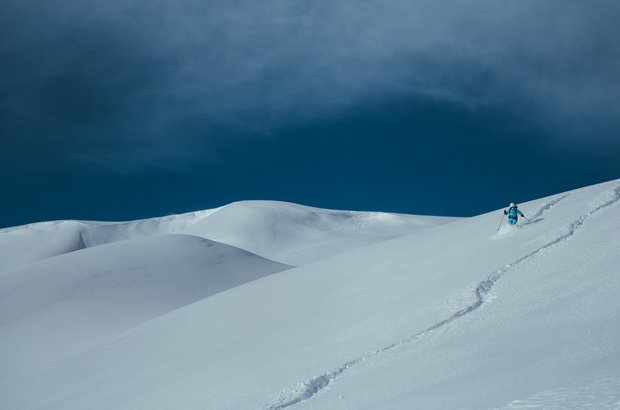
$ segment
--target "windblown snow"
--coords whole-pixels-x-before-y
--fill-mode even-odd
[[[0,230],[0,408],[15,409],[454,409],[620,409],[620,179],[519,205],[529,220],[497,229],[503,210],[464,219],[326,210],[285,203],[262,201],[240,202],[213,210],[125,223],[61,221]]]

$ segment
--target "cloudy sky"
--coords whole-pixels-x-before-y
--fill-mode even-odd
[[[79,0],[0,0],[0,165],[1,179],[0,227],[51,219],[131,219],[208,208],[243,199],[276,199],[323,207],[431,214],[470,215],[565,190],[620,177],[620,4],[615,0],[592,1],[402,0],[174,0]]]

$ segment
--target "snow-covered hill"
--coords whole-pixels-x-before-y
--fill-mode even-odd
[[[136,325],[235,286],[290,268],[286,265],[271,261],[237,248],[197,237],[185,235],[160,235],[112,243],[65,254],[16,268],[2,271],[0,277],[0,382],[7,378],[41,369],[69,356],[101,344]]]
[[[339,211],[322,209],[275,201],[241,201],[220,208],[164,217],[118,223],[83,221],[59,221],[39,223],[0,230],[0,269],[13,267],[69,252],[117,241],[161,234],[189,234],[232,245],[280,262],[293,265],[300,265],[365,245],[435,226],[455,220],[454,218],[417,216],[372,212]]]
[[[0,404],[9,409],[287,409],[489,409],[620,408],[620,179],[520,205],[530,220],[496,231],[502,210],[429,228],[326,257],[317,246],[317,261],[256,279],[184,305],[131,327],[129,322],[123,333],[97,325],[98,315],[114,319],[114,309],[99,305],[92,315],[87,309],[77,322],[96,332],[86,349],[78,349],[80,341],[53,366],[26,366],[29,348],[39,361],[53,364],[54,340],[50,340],[51,352],[40,352],[44,345],[28,346],[28,338],[43,338],[75,320],[68,312],[48,313],[44,307],[34,309],[46,318],[38,323],[25,315],[11,313],[12,320],[0,323],[0,340],[18,334],[1,348]],[[1,311],[20,311],[22,298],[9,296],[36,284],[53,261],[99,250],[92,248],[45,260],[0,273],[15,282],[20,269],[37,271],[5,292],[6,285],[0,284]],[[64,295],[76,309],[90,299],[82,286],[66,287]],[[269,252],[292,254],[279,245],[270,250],[269,235],[258,228],[258,242]],[[113,300],[120,310],[141,293],[138,286],[124,297]],[[53,301],[54,279],[50,279],[50,291],[38,290],[34,293]],[[305,218],[299,229],[326,231]],[[278,226],[277,218],[261,226]],[[122,249],[130,241],[109,245]]]

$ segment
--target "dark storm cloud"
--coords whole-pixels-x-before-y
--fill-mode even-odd
[[[500,105],[570,138],[581,137],[611,141],[620,129],[620,2],[610,1],[438,1],[412,0],[324,1],[278,0],[256,1],[137,0],[83,1],[4,0],[0,20],[0,128],[2,144],[15,150],[56,150],[94,161],[126,154],[135,159],[146,145],[151,160],[186,155],[195,143],[217,139],[221,127],[236,127],[267,134],[272,127],[306,119],[329,116],[360,104],[369,104],[386,99],[412,96],[459,102],[467,106]]]

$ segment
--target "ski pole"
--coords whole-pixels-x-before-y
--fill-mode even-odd
[[[499,225],[497,229],[497,231],[499,231],[501,227],[503,220],[505,216],[506,215],[502,215],[502,217]]]

